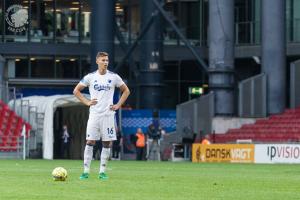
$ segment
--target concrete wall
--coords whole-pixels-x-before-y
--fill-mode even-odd
[[[242,125],[247,124],[253,124],[259,118],[245,118],[227,117],[214,117],[212,121],[212,130],[217,134],[221,134],[226,133],[229,129],[240,128]]]

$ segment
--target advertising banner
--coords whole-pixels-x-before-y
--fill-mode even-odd
[[[169,133],[176,130],[176,110],[159,110],[159,118],[157,119],[153,118],[153,110],[147,109],[141,109],[139,110],[122,110],[122,123],[123,145],[123,152],[126,154],[131,154],[135,153],[136,149],[134,145],[134,140],[135,134],[138,128],[142,129],[144,133],[147,133],[148,126],[153,123],[157,125],[157,127],[160,126],[168,133]]]
[[[162,128],[167,132],[177,131],[176,130],[176,110],[159,110],[159,115],[160,121],[159,121]]]
[[[242,163],[253,163],[254,161],[254,145],[252,144],[213,144],[205,145],[197,144],[193,144],[192,153],[192,162],[221,162]]]
[[[259,144],[255,145],[255,163],[300,163],[300,145],[298,144]]]

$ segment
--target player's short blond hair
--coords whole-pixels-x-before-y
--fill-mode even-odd
[[[96,58],[97,59],[100,57],[108,56],[110,55],[106,52],[98,52]]]

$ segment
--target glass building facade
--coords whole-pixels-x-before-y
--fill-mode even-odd
[[[15,79],[29,79],[62,80],[72,79],[77,80],[90,71],[93,59],[90,58],[91,28],[91,0],[0,0],[0,53],[6,60],[7,69],[5,76],[13,86]],[[201,85],[206,83],[207,78],[199,69],[196,61],[185,48],[183,43],[170,25],[165,20],[163,26],[165,57],[163,66],[165,73],[164,78],[166,91],[172,91],[165,93],[165,105],[175,105],[188,99],[188,88]],[[208,28],[208,0],[165,0],[164,9],[183,34],[196,49],[200,52],[207,52]],[[260,46],[260,24],[261,0],[235,0],[235,41],[236,47]],[[132,44],[140,33],[140,0],[116,0],[115,9],[116,24],[124,39],[124,42],[128,45]],[[286,0],[286,42],[296,44],[300,41],[300,13],[296,11],[300,9],[300,0]],[[236,68],[241,74],[241,78],[252,76],[259,72],[259,67],[253,62],[251,53],[236,58]],[[115,38],[116,49],[116,62],[118,63],[125,53],[121,51],[119,38]],[[130,81],[133,77],[127,68],[121,71],[124,78]],[[297,50],[293,55],[293,60],[298,57]],[[21,6],[18,12],[15,12],[16,6]],[[203,53],[203,57],[207,60],[207,54]],[[175,95],[175,98],[168,98]],[[241,65],[246,66],[242,69]]]
[[[0,33],[2,36],[2,42],[22,42],[45,43],[90,43],[90,25],[91,15],[90,0],[0,0],[0,6],[1,20]],[[207,39],[208,15],[208,0],[167,0],[164,7],[186,38],[196,45],[205,46]],[[235,0],[235,28],[236,44],[240,45],[244,44],[248,45],[255,44],[259,44],[260,30],[260,0]],[[118,0],[116,3],[116,21],[119,28],[122,33],[128,41],[129,35],[133,40],[138,35],[140,27],[140,21],[139,0]],[[297,11],[300,7],[300,2],[296,0],[286,0],[286,22],[287,40],[290,42],[298,42],[300,37],[300,15]],[[14,5],[21,5],[28,13],[28,22],[26,25],[26,30],[18,33],[10,31],[8,21],[6,14],[9,8]],[[164,40],[165,44],[177,44],[176,40],[179,39],[177,35],[167,22],[165,23],[164,30]]]

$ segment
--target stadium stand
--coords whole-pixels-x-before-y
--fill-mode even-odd
[[[29,131],[31,128],[30,124],[26,122],[12,110],[11,110],[7,104],[5,104],[1,99],[0,102],[0,152],[19,152],[22,148],[22,132],[24,124],[25,126],[25,133],[26,133],[25,137],[28,138],[29,134]]]
[[[211,139],[216,143],[236,143],[237,140],[251,140],[255,143],[295,143],[300,141],[300,107],[294,109],[287,109],[284,113],[280,114],[272,115],[268,118],[264,119],[259,119],[253,124],[244,124],[241,128],[237,129],[230,129],[224,134],[210,134]]]

